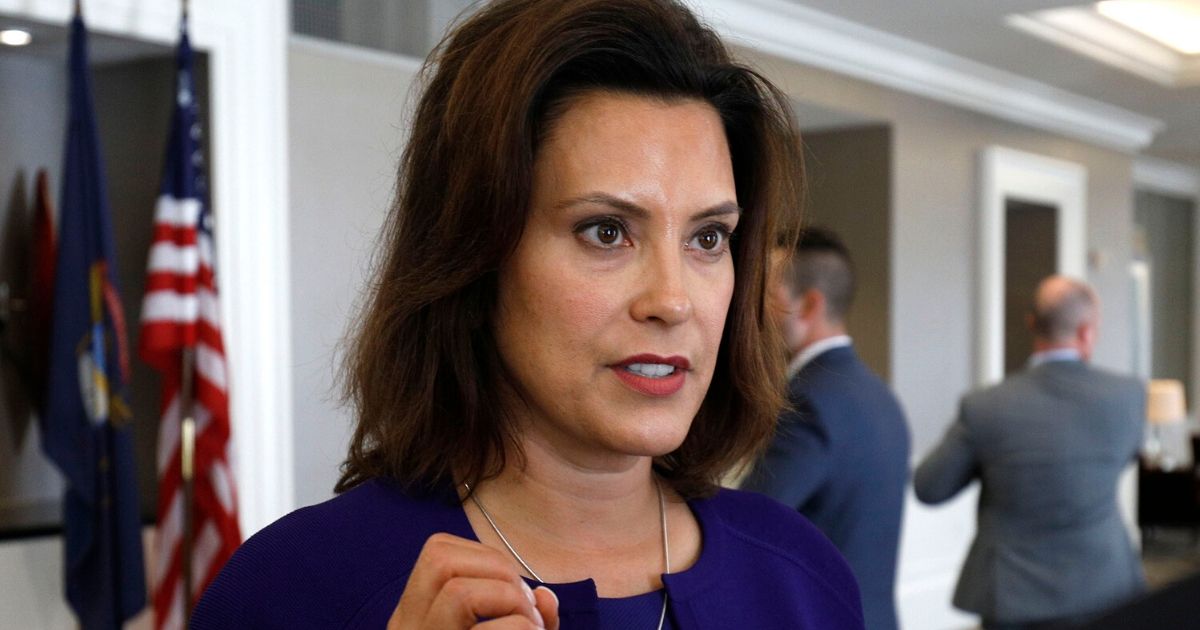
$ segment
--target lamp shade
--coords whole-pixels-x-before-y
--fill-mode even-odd
[[[1155,379],[1150,381],[1148,389],[1147,410],[1147,420],[1152,424],[1165,424],[1179,422],[1183,422],[1186,416],[1186,410],[1184,388],[1180,381],[1171,379]]]

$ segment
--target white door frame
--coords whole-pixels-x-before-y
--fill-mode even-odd
[[[1084,280],[1087,266],[1086,213],[1087,172],[1083,165],[1003,147],[991,146],[982,151],[980,162],[980,191],[978,287],[977,386],[996,383],[1004,377],[1004,352],[1006,201],[1009,197],[1055,207],[1058,229],[1056,271]]]

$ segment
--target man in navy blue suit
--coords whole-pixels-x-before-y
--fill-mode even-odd
[[[794,355],[788,371],[790,408],[782,414],[778,431],[763,458],[757,462],[742,487],[761,492],[795,508],[817,525],[844,554],[860,583],[867,629],[892,630],[897,627],[894,592],[899,534],[909,467],[910,436],[903,411],[889,388],[858,359],[844,323],[853,298],[855,281],[852,262],[846,247],[830,232],[812,227],[806,231],[789,262],[781,267],[772,297],[789,347]]]

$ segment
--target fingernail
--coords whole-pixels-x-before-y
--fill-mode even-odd
[[[534,620],[536,624],[539,628],[546,628],[545,623],[543,618],[539,610],[535,606],[533,609],[535,619]]]
[[[523,579],[519,579],[521,587],[530,603],[534,605],[536,610],[536,599],[531,589],[527,583]]]
[[[554,591],[545,586],[539,586],[536,590],[544,591],[550,594],[553,598],[557,607],[559,601],[557,596]]]

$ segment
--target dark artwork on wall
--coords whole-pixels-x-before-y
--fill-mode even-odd
[[[0,226],[0,468],[0,533],[40,531],[59,522],[59,506],[56,497],[48,498],[36,488],[21,489],[29,484],[26,477],[31,459],[41,459],[36,431],[39,393],[43,387],[45,342],[44,313],[35,313],[35,291],[32,265],[36,256],[53,252],[38,252],[34,237],[36,200],[34,194],[38,187],[32,173],[23,167],[10,174],[8,193],[3,205]]]

